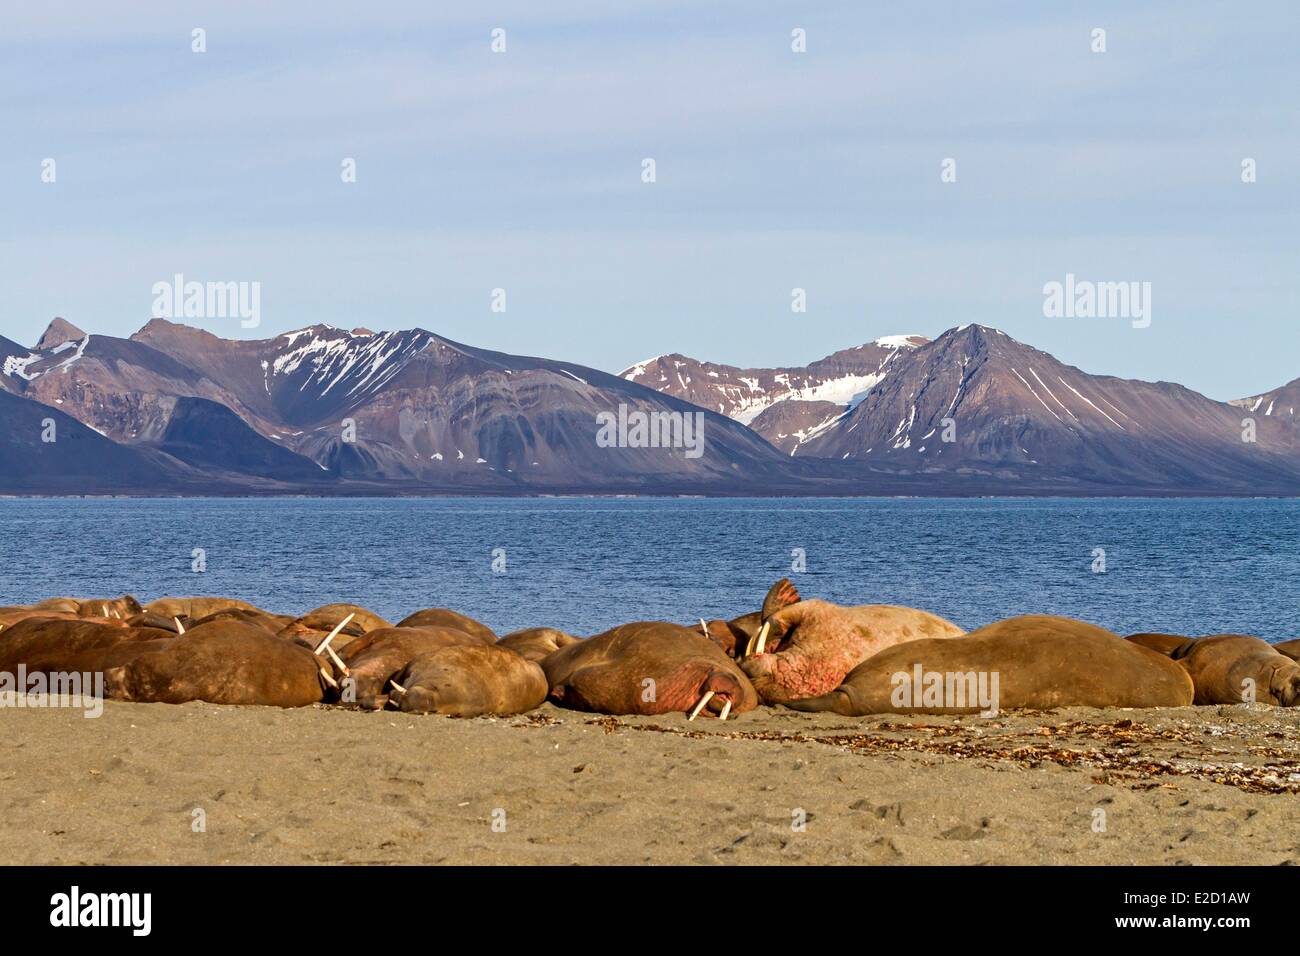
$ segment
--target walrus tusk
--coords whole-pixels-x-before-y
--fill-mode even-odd
[[[320,673],[324,680],[333,688],[338,689],[339,685],[337,681],[323,668],[320,668]]]
[[[327,648],[332,641],[342,629],[352,620],[355,612],[348,614],[345,618],[340,621],[324,640],[313,650],[318,655]]]
[[[719,716],[720,720],[725,721],[730,711],[732,704],[731,700],[726,700]]]
[[[397,692],[399,696],[406,694],[406,689],[395,681],[390,679],[389,684]]]
[[[707,691],[702,697],[695,707],[690,713],[688,720],[693,721],[706,704],[714,695],[714,691]]]
[[[326,647],[325,649],[334,663],[344,676],[350,676],[350,669],[337,654],[332,647]]]
[[[707,626],[703,618],[699,619],[703,635],[707,638],[709,634]]]
[[[174,617],[173,619],[177,626],[179,634],[183,636],[186,632],[183,625],[180,621],[178,617]]]
[[[770,622],[764,622],[761,627],[756,637],[755,653],[760,654],[764,653],[766,641],[770,628]]]

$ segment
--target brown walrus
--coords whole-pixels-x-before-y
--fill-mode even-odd
[[[1300,660],[1300,639],[1294,639],[1271,645],[1280,653],[1294,660]]]
[[[475,619],[446,608],[429,608],[412,613],[398,623],[397,627],[423,627],[428,626],[456,628],[474,636],[481,644],[494,644],[497,640],[497,636],[493,630]]]
[[[817,696],[835,688],[855,666],[891,645],[923,639],[943,639],[962,636],[962,628],[927,611],[889,605],[840,606],[821,600],[803,600],[778,610],[765,621],[755,640],[739,662],[764,703],[771,704]]]
[[[474,637],[458,628],[431,627],[379,628],[353,640],[339,651],[339,655],[348,672],[345,676],[352,681],[350,693],[344,692],[343,701],[371,709],[382,709],[388,702],[390,685],[413,661],[450,647],[478,643]]]
[[[363,632],[393,626],[380,616],[358,605],[345,603],[331,603],[308,612],[295,620],[299,623],[310,628],[328,633],[341,621],[350,616],[350,624],[359,626]]]
[[[836,690],[820,696],[785,704],[798,711],[830,711],[847,717],[880,713],[971,713],[1016,708],[1046,709],[1071,706],[1110,707],[1174,707],[1192,704],[1193,684],[1183,667],[1158,653],[1086,622],[1055,616],[1031,615],[1008,619],[985,626],[958,640],[919,640],[889,647],[855,667]]]
[[[638,622],[623,625],[555,651],[540,662],[550,685],[549,697],[562,706],[608,714],[656,714],[691,711],[694,718],[702,706],[724,718],[728,713],[748,711],[755,707],[759,700],[747,677],[717,645],[691,629],[667,622]]]
[[[140,613],[145,609],[133,595],[124,595],[116,599],[87,599],[79,601],[78,616],[90,618],[104,618],[125,619]]]
[[[545,701],[548,693],[547,677],[541,667],[505,647],[475,643],[449,647],[415,659],[398,678],[397,705],[404,712],[441,714],[458,717],[517,714],[535,709]]]
[[[195,627],[218,620],[235,620],[258,625],[273,633],[278,633],[293,623],[294,619],[287,615],[280,615],[260,610],[239,608],[228,608],[208,614],[200,618],[182,622],[187,629]]]
[[[168,631],[146,628],[131,628],[116,620],[49,618],[27,618],[0,633],[0,671],[13,672],[22,664],[29,673],[58,671],[73,672],[95,671],[122,663],[139,653],[155,650],[160,646],[154,642],[171,640],[176,636]]]
[[[144,606],[143,611],[167,618],[175,617],[197,619],[219,611],[234,608],[250,610],[262,610],[247,602],[233,598],[206,596],[194,596],[192,597],[168,597],[153,601]]]
[[[799,602],[802,598],[789,579],[783,578],[770,588],[760,611],[748,613],[730,620],[714,619],[703,623],[702,633],[720,647],[731,657],[742,657],[747,648],[751,649],[763,622],[782,608]],[[770,650],[775,651],[776,647],[772,646]]]
[[[69,612],[20,606],[18,607],[8,607],[0,609],[0,635],[7,628],[21,621],[33,618],[76,620],[81,618],[74,612]]]
[[[513,651],[527,660],[537,662],[559,649],[580,641],[580,638],[549,627],[534,627],[513,632],[498,640],[496,645]]]
[[[327,685],[322,678],[322,661],[308,649],[270,634],[261,627],[243,622],[223,620],[205,624],[167,642],[162,650],[137,656],[121,666],[104,669],[105,692],[112,698],[130,701],[176,703],[198,700],[214,703],[299,707],[322,701]]]
[[[1196,639],[1178,635],[1159,633],[1139,633],[1127,636],[1125,639],[1162,654],[1176,660],[1184,656],[1194,643]]]
[[[148,628],[167,631],[176,634],[181,633],[185,624],[178,618],[164,618],[159,615],[142,612],[126,619],[126,625],[131,628]]]
[[[1300,703],[1300,665],[1261,639],[1243,635],[1216,635],[1197,639],[1179,662],[1186,670],[1195,685],[1195,704],[1234,704],[1254,702],[1290,707]]]

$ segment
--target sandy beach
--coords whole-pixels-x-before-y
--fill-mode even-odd
[[[298,710],[108,702],[97,720],[68,709],[0,709],[8,755],[0,775],[1,832],[12,864],[1300,864],[1300,838],[1294,825],[1300,782],[1300,712],[1258,706],[1002,714],[995,718],[808,715],[764,708],[728,721],[596,716],[545,706],[522,717],[463,720],[313,707]]]

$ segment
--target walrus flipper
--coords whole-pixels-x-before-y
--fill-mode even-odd
[[[774,584],[767,594],[763,603],[761,613],[761,621],[765,621],[771,616],[783,608],[796,603],[802,600],[800,594],[788,578],[783,578]]]
[[[785,702],[780,705],[789,709],[805,712],[833,712],[843,716],[856,716],[849,695],[842,690],[837,689],[826,694],[814,697]]]

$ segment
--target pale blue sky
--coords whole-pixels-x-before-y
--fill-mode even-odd
[[[995,326],[1090,372],[1179,381],[1219,399],[1251,394],[1300,376],[1297,318],[1300,214],[1300,5],[1292,2],[1022,3],[731,2],[263,3],[225,1],[7,4],[0,31],[0,334],[30,344],[56,313],[91,331],[127,335],[149,319],[152,284],[179,272],[192,279],[260,281],[263,327],[246,332],[235,319],[196,323],[227,337],[263,336],[318,322],[383,329],[420,326],[481,347],[568,359],[612,371],[668,350],[741,365],[798,364],[884,334],[937,332],[972,321]],[[1091,280],[1152,282],[1152,324],[1042,317],[1042,285],[1070,272]],[[808,289],[809,313],[790,314],[793,286]],[[190,53],[192,28],[207,28],[208,53]],[[1240,182],[1241,158],[1257,159],[1259,182]],[[340,182],[342,158],[357,158],[358,183]],[[658,183],[640,182],[641,158],[656,158]],[[1089,51],[1091,28],[1107,29],[1107,53]],[[939,182],[944,157],[957,159],[958,183]],[[508,312],[489,311],[492,288],[507,289]],[[790,52],[792,28],[807,30],[808,53]],[[490,52],[492,28],[507,29],[507,53]],[[39,181],[43,158],[56,158],[58,182]]]

